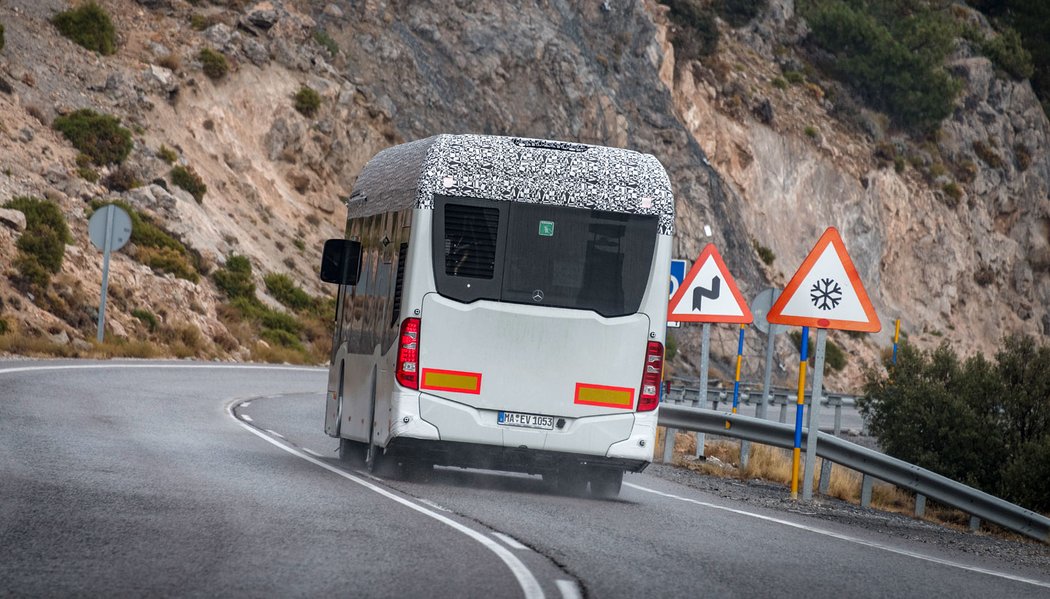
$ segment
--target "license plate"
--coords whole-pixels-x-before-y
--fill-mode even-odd
[[[513,412],[508,412],[500,411],[498,414],[498,422],[500,425],[549,430],[553,429],[554,419],[552,416],[546,416]]]

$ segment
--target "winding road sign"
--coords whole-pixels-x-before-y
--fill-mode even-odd
[[[767,314],[768,323],[868,332],[879,332],[881,324],[853,263],[838,232],[833,226],[826,230],[787,285]]]
[[[708,244],[702,251],[671,300],[668,312],[668,320],[682,322],[733,323],[748,324],[752,322],[752,314],[724,263],[714,244]]]

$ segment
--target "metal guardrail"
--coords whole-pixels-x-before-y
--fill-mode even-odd
[[[709,388],[706,400],[701,403],[699,387],[672,386],[669,392],[664,395],[663,401],[703,408],[711,405],[716,411],[721,403],[732,402],[732,389]],[[834,434],[838,435],[841,431],[842,407],[856,407],[856,398],[850,395],[825,391],[822,395],[821,406],[834,408]],[[786,422],[789,407],[793,408],[797,401],[797,391],[783,388],[772,388],[767,400],[768,405],[780,406],[778,421],[782,424]],[[761,389],[754,388],[740,393],[739,402],[744,405],[760,404],[762,397]],[[811,401],[811,392],[806,390],[804,402],[807,407]]]
[[[920,467],[821,432],[818,438],[817,455],[827,460],[932,499],[1035,539],[1050,543],[1050,519],[1039,514]],[[753,442],[789,449],[793,447],[794,426],[736,414],[729,414],[712,410],[664,404],[660,407],[659,424],[666,427],[734,437]],[[870,483],[866,480],[865,485],[870,493]],[[803,432],[803,449],[807,446]]]

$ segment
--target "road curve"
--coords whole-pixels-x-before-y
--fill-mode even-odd
[[[123,363],[0,362],[0,548],[0,595],[135,595],[312,596],[333,593],[367,596],[634,597],[643,594],[759,597],[788,595],[859,596],[1045,597],[1050,595],[1050,573],[914,543],[805,516],[742,505],[644,474],[628,477],[620,500],[602,501],[558,496],[537,477],[438,468],[429,482],[380,481],[335,459],[336,442],[321,433],[325,370],[176,363]]]

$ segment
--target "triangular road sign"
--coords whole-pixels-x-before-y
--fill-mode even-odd
[[[708,244],[702,251],[669,303],[668,321],[691,322],[751,323],[753,319],[751,312],[731,276],[714,244]]]
[[[767,319],[769,323],[868,332],[879,332],[881,324],[838,232],[834,227],[830,227],[823,234],[768,312]]]

